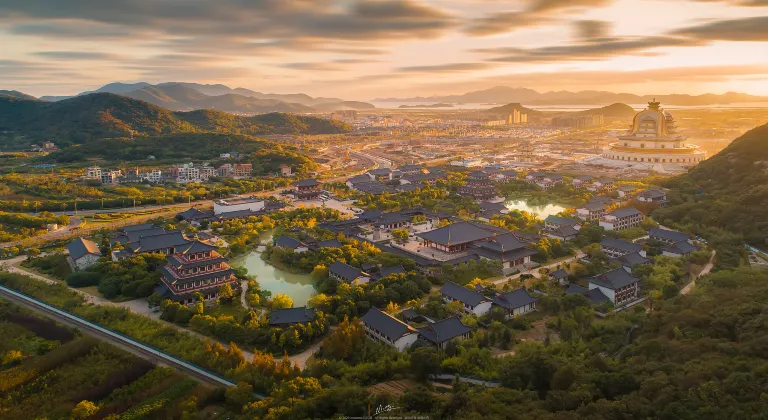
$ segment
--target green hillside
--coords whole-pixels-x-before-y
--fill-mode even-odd
[[[15,98],[20,99],[33,100],[37,100],[37,98],[33,96],[14,90],[0,90],[0,96],[6,96]]]
[[[670,224],[699,233],[712,235],[721,231],[741,236],[745,242],[764,247],[768,244],[768,123],[744,134],[719,153],[699,165],[687,174],[674,178],[669,182],[671,205],[654,213],[655,218],[662,224]]]
[[[241,117],[217,111],[203,110],[188,112],[175,112],[142,101],[107,93],[97,93],[77,97],[57,102],[46,102],[26,100],[0,95],[0,139],[8,149],[24,147],[39,141],[50,140],[61,146],[84,143],[93,140],[134,136],[208,132],[235,134],[261,135],[278,133],[293,134],[330,134],[348,131],[352,128],[343,123],[312,117],[277,114],[269,114],[252,117]]]
[[[527,108],[523,106],[519,103],[512,103],[505,105],[488,109],[483,112],[490,114],[494,114],[507,115],[511,113],[515,110],[526,114],[530,117],[540,117],[542,113],[533,109]]]
[[[614,103],[614,104],[602,107],[578,112],[569,113],[566,115],[572,116],[591,115],[600,114],[607,118],[624,118],[631,119],[638,112],[628,105],[621,103]]]

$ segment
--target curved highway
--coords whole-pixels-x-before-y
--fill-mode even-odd
[[[203,382],[216,386],[233,387],[235,383],[186,361],[173,356],[121,334],[108,329],[19,292],[0,285],[0,297],[27,308],[67,325],[75,327],[97,338],[114,345],[152,362],[175,368],[188,375]],[[257,399],[265,398],[261,395],[253,394]]]

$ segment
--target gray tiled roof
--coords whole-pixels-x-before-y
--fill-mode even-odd
[[[554,215],[550,215],[546,217],[545,222],[567,226],[575,226],[580,225],[580,222],[574,219],[556,216]]]
[[[622,268],[618,268],[595,276],[588,279],[589,283],[595,284],[609,289],[616,290],[641,280],[635,277],[634,277]]]
[[[215,250],[217,247],[210,245],[197,241],[192,241],[189,245],[185,245],[177,248],[176,251],[177,253],[190,254],[203,252]]]
[[[646,264],[652,261],[651,260],[641,255],[637,252],[632,252],[622,256],[618,258],[612,259],[609,261],[618,263],[623,266],[631,268],[634,264]]]
[[[377,308],[373,307],[361,318],[361,322],[378,331],[383,335],[394,342],[407,334],[413,333],[417,333],[418,331],[399,320],[382,311]]]
[[[676,242],[682,241],[686,241],[690,239],[689,235],[681,232],[671,230],[656,228],[650,228],[647,234],[651,237],[659,237],[668,240]]]
[[[156,226],[150,223],[146,223],[144,224],[140,224],[125,226],[121,229],[124,232],[128,232],[133,231],[150,229]]]
[[[697,251],[699,248],[693,245],[686,241],[680,241],[673,244],[663,248],[663,250],[669,252],[681,255],[686,255],[693,252]]]
[[[468,222],[459,222],[417,235],[423,239],[444,245],[456,245],[479,240],[493,236],[495,234],[489,229],[483,228]]]
[[[299,187],[308,187],[321,185],[317,180],[313,179],[303,179],[305,180],[300,180],[294,183],[293,185]]]
[[[482,302],[487,300],[483,295],[475,291],[471,290],[452,282],[447,282],[440,288],[440,293],[454,299],[466,304],[472,307],[476,306]]]
[[[173,247],[180,247],[189,244],[189,242],[180,231],[173,231],[162,234],[146,237],[142,237],[136,242],[128,245],[135,252],[152,252]]]
[[[275,246],[284,247],[284,248],[293,249],[299,248],[302,245],[301,241],[287,235],[282,235],[275,240]]]
[[[331,240],[322,241],[317,244],[317,248],[340,248],[344,245],[336,239],[329,239]]]
[[[488,249],[501,252],[501,251],[506,252],[524,248],[525,244],[518,239],[512,232],[499,235],[481,241],[477,243],[477,246]]]
[[[375,169],[368,171],[368,173],[376,176],[377,175],[388,175],[392,172],[390,168],[377,168],[379,169]]]
[[[68,244],[67,247],[70,256],[74,261],[88,254],[92,254],[96,255],[101,256],[100,250],[96,243],[87,239],[78,238]]]
[[[571,226],[559,226],[559,227],[548,232],[554,235],[562,238],[566,238],[573,237],[578,235],[578,231]]]
[[[605,237],[600,243],[601,247],[613,248],[629,252],[639,252],[643,250],[643,246],[639,244],[634,243],[610,237]]]
[[[314,317],[314,309],[303,307],[297,307],[295,308],[290,308],[273,310],[270,314],[269,323],[271,325],[280,325],[313,322]]]
[[[663,197],[667,194],[666,193],[658,189],[649,189],[642,191],[639,195],[643,197],[650,198],[659,198]]]
[[[406,274],[406,270],[402,266],[398,265],[399,266],[384,267],[377,273],[373,275],[374,278],[379,279],[387,277],[394,274]]]
[[[585,296],[590,303],[594,304],[598,304],[605,301],[611,300],[601,292],[600,289],[595,289],[589,290],[581,286],[575,284],[571,284],[565,292],[564,291],[565,295],[578,294]]]
[[[589,202],[587,203],[586,203],[580,207],[586,209],[591,212],[594,211],[604,210],[605,209],[605,205],[601,203],[597,202]]]
[[[436,344],[440,344],[455,338],[460,337],[474,330],[473,328],[462,323],[458,317],[450,317],[430,324],[424,327],[418,329],[420,336],[429,341]]]
[[[328,266],[329,272],[347,281],[352,281],[364,274],[361,270],[342,262],[337,261]]]
[[[620,208],[613,211],[612,214],[617,217],[626,217],[635,215],[643,213],[633,207],[627,207],[625,208]]]
[[[492,299],[493,303],[506,309],[513,310],[528,305],[537,301],[537,299],[531,296],[524,287],[510,292],[498,294]]]
[[[562,269],[559,269],[549,274],[552,278],[559,279],[566,278],[570,275],[569,274],[566,270]]]

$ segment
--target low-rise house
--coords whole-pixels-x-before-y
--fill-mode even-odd
[[[507,272],[511,269],[516,269],[523,266],[527,263],[531,263],[531,258],[537,252],[526,248],[526,244],[521,241],[512,233],[506,233],[497,235],[475,243],[470,251],[475,253],[482,258],[501,262],[503,271]]]
[[[294,183],[295,190],[294,194],[298,200],[310,200],[318,198],[323,192],[321,188],[322,184],[316,180],[312,179],[303,179],[305,180],[300,180]]]
[[[420,165],[412,164],[407,164],[409,165],[404,165],[398,168],[402,174],[404,176],[408,176],[412,175],[421,174],[424,172],[424,168]]]
[[[666,206],[668,203],[667,197],[665,192],[661,190],[657,189],[648,189],[643,191],[637,195],[637,200],[641,202],[648,203],[657,204],[662,207]]]
[[[593,180],[593,177],[589,175],[582,175],[575,177],[572,181],[572,185],[576,186],[577,187],[586,187],[591,185]]]
[[[378,272],[371,273],[371,278],[375,281],[377,281],[388,276],[392,275],[407,274],[406,270],[402,266],[398,265],[398,266],[385,267],[381,268]]]
[[[619,197],[622,198],[629,198],[631,197],[633,192],[637,189],[635,185],[626,184],[628,185],[623,185],[617,188],[617,192]]]
[[[595,221],[600,219],[605,213],[605,205],[598,203],[591,203],[589,202],[576,209],[576,213],[579,218],[586,221]]]
[[[583,296],[593,305],[598,305],[604,302],[610,302],[611,300],[609,297],[602,293],[600,289],[596,288],[591,290],[575,284],[571,284],[568,288],[563,294],[568,295],[578,294]]]
[[[606,214],[600,219],[599,224],[602,227],[607,230],[619,231],[633,228],[641,225],[645,217],[643,213],[633,207],[615,209],[613,212]]]
[[[302,242],[294,238],[287,235],[282,235],[274,240],[274,246],[285,249],[289,249],[296,253],[300,253],[305,252],[309,250],[308,246]]]
[[[607,178],[604,177],[596,179],[588,189],[589,190],[597,191],[598,190],[609,190],[613,188],[614,184],[614,180]]]
[[[289,308],[273,310],[270,314],[269,325],[274,326],[291,326],[291,325],[308,323],[313,321],[315,313],[314,309],[305,307],[296,307],[294,308]]]
[[[188,221],[192,224],[196,224],[199,225],[203,220],[212,221],[217,219],[212,210],[201,210],[195,207],[193,207],[181,212],[176,214],[175,218],[178,220]]]
[[[573,228],[568,226],[561,227],[543,231],[544,235],[550,238],[557,239],[564,242],[569,241],[575,240],[578,236],[578,231]]]
[[[580,230],[581,226],[581,222],[577,220],[569,218],[562,217],[550,215],[545,218],[544,223],[544,229],[555,229],[561,227],[571,227],[575,230]]]
[[[544,231],[542,232],[545,236],[563,241],[575,240],[581,227],[580,223],[578,220],[550,215],[544,220]]]
[[[466,251],[470,246],[479,241],[493,237],[498,233],[503,233],[508,231],[488,225],[482,225],[478,223],[464,222],[458,222],[430,231],[416,235],[423,239],[426,247],[430,247],[442,252],[450,253],[454,253]]]
[[[84,270],[95,264],[102,255],[100,250],[97,244],[90,240],[82,238],[77,238],[68,244],[67,247],[68,252],[67,261],[74,272],[75,271]]]
[[[419,332],[405,323],[378,309],[373,306],[361,319],[367,337],[393,347],[402,352],[416,342],[419,336]]]
[[[691,240],[690,236],[684,233],[672,230],[663,229],[657,228],[650,228],[648,232],[649,239],[655,240],[664,243],[668,244],[672,244],[683,241],[689,242]]]
[[[601,204],[606,207],[610,206],[614,203],[614,199],[610,197],[599,195],[601,196],[595,196],[591,198],[588,202],[591,203],[597,203]]]
[[[314,251],[325,248],[341,248],[343,245],[339,240],[335,239],[331,239],[329,240],[321,241],[316,243],[316,244],[310,246],[310,249]]]
[[[564,285],[568,283],[569,273],[565,270],[563,269],[559,269],[555,271],[548,274],[553,280],[557,281],[560,285]]]
[[[444,349],[449,342],[454,341],[458,341],[469,338],[470,335],[474,328],[464,324],[461,321],[457,316],[441,320],[418,329],[420,338],[432,345],[440,349]]]
[[[531,296],[526,289],[521,288],[510,292],[502,293],[497,294],[492,300],[492,303],[506,311],[506,317],[510,318],[528,313],[534,311],[536,308],[536,303],[537,299]]]
[[[680,241],[675,243],[668,245],[662,248],[662,255],[676,257],[683,257],[688,255],[694,252],[699,250],[699,248],[687,241]]]
[[[653,263],[650,259],[638,252],[632,252],[609,260],[611,262],[620,264],[622,267],[624,269],[631,274],[634,266],[638,264],[645,265]]]
[[[445,302],[449,302],[457,301],[461,303],[464,311],[473,315],[481,316],[489,312],[493,303],[480,293],[458,285],[452,282],[446,282],[440,289],[441,296]]]
[[[496,179],[502,181],[507,181],[517,179],[518,175],[516,171],[512,169],[507,169],[509,170],[503,170],[497,174],[496,175]]]
[[[468,196],[476,200],[487,200],[493,198],[496,194],[496,189],[490,176],[490,175],[482,171],[476,171],[471,173],[467,176],[465,184],[459,187],[459,195]]]
[[[370,280],[370,275],[348,264],[337,261],[333,263],[328,267],[329,271],[329,276],[334,279],[350,283],[368,283]]]
[[[645,252],[642,245],[635,243],[609,237],[605,237],[600,243],[601,250],[610,258],[617,258],[630,253],[639,253],[640,255],[645,256]]]
[[[379,168],[368,171],[368,174],[375,180],[384,182],[393,180],[392,170],[389,168]]]
[[[558,174],[547,174],[542,177],[535,182],[536,185],[545,190],[552,188],[563,183],[563,177]]]
[[[169,255],[167,264],[159,269],[162,283],[155,289],[155,293],[164,298],[183,304],[194,304],[196,294],[200,293],[205,301],[212,301],[218,299],[220,288],[226,284],[233,284],[237,281],[234,275],[234,270],[229,266],[228,259],[217,253],[216,247],[195,241],[190,241],[186,245],[177,247],[173,254]]]
[[[589,290],[598,289],[603,294],[608,297],[614,306],[620,306],[638,299],[639,285],[640,278],[634,277],[622,268],[618,268],[588,279]]]
[[[427,173],[428,174],[420,173],[415,174],[407,175],[400,178],[399,181],[402,185],[416,184],[417,185],[434,185],[442,176],[441,174]]]

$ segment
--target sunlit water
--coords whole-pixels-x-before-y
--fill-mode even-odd
[[[537,205],[529,205],[523,200],[509,200],[505,202],[505,206],[510,210],[517,210],[524,211],[535,214],[539,219],[543,219],[551,215],[555,215],[565,210],[566,208],[555,204]]]
[[[232,264],[236,266],[243,266],[247,268],[249,275],[255,275],[258,282],[263,290],[271,291],[273,296],[279,293],[285,294],[291,297],[295,306],[301,306],[307,303],[310,297],[316,293],[309,275],[291,273],[277,268],[264,261],[261,257],[261,252],[253,251],[245,257],[237,258]],[[263,234],[260,241],[265,244],[271,240],[271,232]]]

